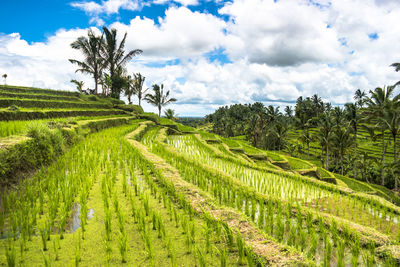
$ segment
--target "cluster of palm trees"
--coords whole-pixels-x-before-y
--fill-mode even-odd
[[[75,71],[91,75],[94,79],[95,89],[94,87],[95,93],[98,93],[98,85],[101,84],[103,88],[102,93],[105,95],[109,95],[115,98],[119,98],[120,94],[126,83],[126,64],[134,57],[142,53],[142,50],[138,49],[131,50],[127,52],[125,50],[125,45],[127,34],[126,32],[120,42],[118,42],[117,37],[117,30],[113,29],[109,30],[107,27],[103,27],[103,31],[101,36],[98,36],[90,29],[87,36],[82,36],[70,44],[72,48],[81,51],[84,56],[84,61],[69,59],[72,64],[76,64],[79,68]]]
[[[117,30],[113,29],[109,30],[107,27],[103,27],[102,35],[98,36],[90,29],[87,36],[82,36],[70,44],[72,48],[81,51],[84,56],[84,61],[69,59],[70,62],[78,66],[77,72],[91,75],[93,77],[95,86],[94,92],[98,95],[98,85],[102,85],[102,94],[108,96],[119,99],[122,92],[127,96],[129,104],[132,104],[132,95],[138,96],[138,105],[140,106],[143,99],[149,103],[157,107],[159,116],[161,116],[161,108],[177,100],[169,97],[170,91],[165,91],[163,83],[160,85],[156,84],[152,85],[153,94],[145,93],[149,90],[144,88],[145,77],[139,73],[134,73],[133,76],[127,75],[126,64],[134,57],[142,53],[142,50],[138,49],[131,50],[127,52],[125,50],[125,45],[127,34],[126,32],[121,40],[118,44],[117,37]],[[83,92],[83,81],[78,81],[72,78],[71,82],[74,83],[79,91]],[[172,114],[170,110],[168,115]]]

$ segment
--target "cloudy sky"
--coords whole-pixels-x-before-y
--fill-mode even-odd
[[[127,49],[142,49],[144,53],[128,64],[128,73],[139,72],[146,76],[146,86],[150,88],[153,83],[163,83],[179,101],[171,107],[180,115],[202,116],[221,106],[236,103],[249,103],[257,101],[281,106],[293,103],[299,95],[310,96],[316,93],[332,103],[341,104],[352,100],[353,93],[358,88],[368,91],[376,87],[394,83],[400,79],[400,74],[388,65],[400,61],[400,1],[396,0],[218,0],[150,0],[146,1],[130,0],[78,0],[74,1],[54,0],[3,0],[1,4],[0,29],[0,74],[8,73],[7,84],[69,90],[75,90],[69,79],[85,80],[85,87],[93,87],[92,78],[75,73],[75,67],[68,62],[68,58],[82,59],[80,53],[70,48],[70,43],[80,36],[85,35],[90,27],[99,29],[104,26],[116,28],[120,36],[127,31]],[[145,111],[156,111],[153,107],[145,105]]]

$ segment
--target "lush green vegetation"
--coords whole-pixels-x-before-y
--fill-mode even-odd
[[[397,159],[398,135],[400,127],[400,95],[394,95],[395,85],[371,90],[368,95],[359,89],[354,96],[355,103],[349,103],[342,107],[332,107],[330,103],[325,103],[316,95],[304,98],[299,97],[294,108],[287,106],[283,115],[277,107],[270,106],[266,107],[261,103],[257,103],[245,105],[239,104],[219,108],[216,112],[207,116],[205,122],[212,125],[212,132],[227,137],[243,136],[255,147],[276,151],[281,154],[287,154],[311,161],[315,165],[342,175],[348,175],[358,180],[381,185],[398,192],[400,165]],[[289,159],[289,164],[296,169],[308,169],[307,163],[294,159]],[[246,145],[241,147],[246,150]]]

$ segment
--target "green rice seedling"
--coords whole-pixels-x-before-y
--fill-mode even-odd
[[[157,221],[156,214],[154,211],[152,215],[152,220],[153,230],[156,230],[157,229],[156,224],[157,226]]]
[[[253,254],[251,248],[246,248],[246,256],[247,264],[249,267],[253,267],[255,265],[254,263]]]
[[[205,240],[206,252],[207,254],[210,253],[211,245],[211,230],[208,225],[207,225],[203,227],[204,236]]]
[[[325,238],[325,243],[324,241],[325,245],[324,258],[323,264],[324,262],[324,266],[328,266],[330,265],[332,249],[332,245],[330,241],[326,236]]]
[[[58,245],[56,239],[53,239],[53,248],[55,257],[55,261],[58,261],[59,259],[59,244]],[[58,243],[59,243],[59,239],[58,238]]]
[[[119,232],[118,240],[119,250],[121,255],[121,259],[122,263],[126,263],[127,245],[127,235],[125,231],[123,232]]]
[[[154,258],[154,254],[152,242],[150,235],[150,234],[147,230],[143,230],[143,237],[145,242],[145,246],[148,254],[149,259],[153,260]],[[146,229],[145,227],[144,229]]]
[[[226,222],[221,221],[221,223],[225,231],[225,232],[227,239],[227,240],[229,247],[233,247],[234,243],[234,238],[232,230],[230,228]]]
[[[236,237],[236,242],[238,250],[239,259],[238,260],[238,264],[241,265],[243,264],[243,262],[245,255],[245,244],[242,237],[241,233],[238,231],[237,230]]]
[[[296,243],[296,230],[295,226],[291,226],[288,234],[288,239],[287,241],[289,246],[294,246]]]
[[[343,241],[339,239],[337,242],[337,266],[339,267],[343,267],[345,266],[344,257],[344,251],[345,245]]]
[[[226,267],[227,265],[227,258],[226,251],[223,249],[219,249],[218,247],[214,246],[214,249],[218,256],[219,256],[220,260],[220,266],[222,267]]]
[[[251,201],[251,218],[254,223],[255,220],[256,210],[256,206],[255,201],[253,198]]]
[[[169,254],[167,254],[170,259],[171,265],[171,266],[175,266],[176,264],[176,259],[175,252],[171,239],[168,239],[167,244],[167,253]]]
[[[108,241],[106,237],[103,240],[105,246],[106,258],[106,265],[109,266],[111,261],[111,256],[112,250],[111,246],[110,241]]]
[[[46,227],[42,228],[40,228],[40,233],[43,249],[43,251],[47,251],[47,247],[48,233],[49,235],[48,230],[48,228]]]
[[[50,262],[50,258],[46,256],[44,252],[42,251],[43,262],[45,267],[49,267],[51,266]]]
[[[319,239],[317,235],[314,230],[311,230],[310,234],[311,238],[311,242],[310,247],[307,253],[307,257],[310,258],[314,258],[317,248]]]
[[[199,247],[195,246],[195,249],[197,257],[199,261],[199,266],[201,267],[205,267],[207,266],[206,261],[206,260],[203,253],[200,249]]]
[[[6,255],[7,266],[12,267],[16,266],[16,253],[14,245],[10,243],[5,249],[5,257]]]
[[[358,235],[355,235],[354,240],[354,242],[351,249],[352,253],[352,266],[358,266],[358,262],[360,253],[360,248],[359,239]]]
[[[301,251],[303,252],[305,250],[307,238],[307,234],[306,231],[299,227],[297,228],[298,236],[298,244],[300,248]]]
[[[149,216],[150,211],[149,196],[147,193],[145,194],[144,195],[143,201],[145,212],[146,217]]]
[[[105,211],[105,215],[106,215],[104,223],[106,236],[108,241],[111,241],[111,235],[112,231],[111,224],[112,217],[111,212],[109,208],[107,209],[106,207]]]

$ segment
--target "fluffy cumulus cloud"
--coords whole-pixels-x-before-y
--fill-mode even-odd
[[[267,104],[282,105],[292,104],[300,95],[309,96],[316,93],[325,100],[339,104],[352,100],[352,95],[357,88],[367,90],[400,80],[400,76],[389,65],[400,60],[400,51],[396,45],[400,37],[400,29],[397,24],[400,13],[400,1],[356,0],[352,1],[342,0],[329,1],[323,0],[233,0],[220,5],[219,15],[190,10],[187,6],[200,4],[197,0],[180,0],[169,6],[163,15],[155,21],[143,16],[134,18],[127,24],[116,22],[108,26],[115,27],[120,35],[127,31],[127,49],[141,49],[145,52],[127,65],[129,73],[140,72],[146,77],[146,86],[150,88],[153,83],[163,83],[179,101],[171,106],[181,115],[203,115],[222,105],[260,101]],[[0,73],[8,73],[8,83],[74,90],[69,80],[76,77],[74,66],[68,62],[67,58],[81,58],[80,53],[70,48],[69,44],[79,36],[86,34],[87,29],[59,30],[44,43],[27,43],[18,34],[0,35]],[[74,2],[73,5],[86,11],[91,19],[98,24],[104,23],[99,15],[117,13],[121,9],[139,10],[147,2],[130,0],[105,0],[101,2]],[[93,86],[89,76],[77,76],[86,81],[86,86]],[[152,4],[164,4],[172,1],[156,0]],[[146,104],[144,109],[156,111]]]

